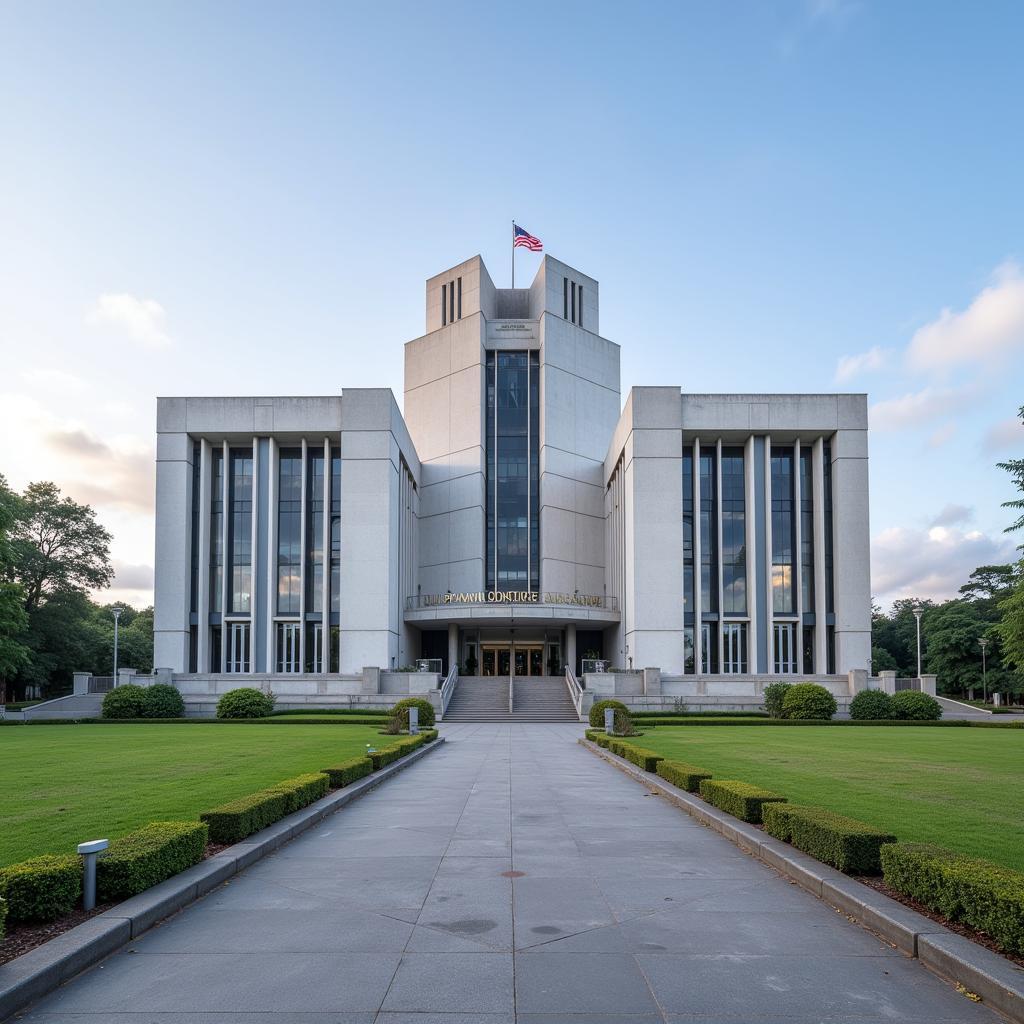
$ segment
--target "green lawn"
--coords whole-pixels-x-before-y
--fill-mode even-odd
[[[315,770],[364,752],[367,744],[381,745],[378,726],[272,725],[147,724],[143,725],[64,725],[0,728],[0,866],[45,852],[73,852],[78,843],[92,838],[115,838],[154,819],[194,820],[201,811],[288,777]]]
[[[1024,870],[1024,731],[977,729],[787,727],[660,727],[647,731],[639,743],[668,757],[702,766],[719,778],[734,778],[762,785],[788,797],[791,802],[822,806],[886,829],[905,841],[934,843]]]

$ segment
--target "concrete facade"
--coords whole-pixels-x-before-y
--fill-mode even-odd
[[[354,677],[370,665],[391,671],[428,657],[464,673],[547,675],[596,657],[625,670],[657,666],[667,677],[810,675],[842,677],[870,666],[867,412],[865,395],[702,395],[667,386],[633,388],[622,405],[619,345],[599,335],[599,282],[546,255],[528,288],[498,289],[478,255],[426,281],[425,334],[405,345],[404,418],[389,390],[357,389],[322,398],[161,398],[158,404],[155,665],[194,679],[230,674]]]

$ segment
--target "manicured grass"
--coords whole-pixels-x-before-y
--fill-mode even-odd
[[[709,729],[660,726],[647,732],[642,744],[668,758],[703,766],[718,779],[732,778],[754,783],[787,796],[790,802],[824,807],[894,833],[901,841],[933,843],[1024,870],[1024,733],[1013,730],[868,727],[845,729],[812,726],[765,728],[739,726]]]
[[[287,778],[324,768],[365,752],[367,743],[380,747],[379,726],[276,725],[272,727],[188,724],[18,726],[0,730],[0,866],[43,853],[73,852],[78,843],[93,838],[115,838],[153,820],[195,820],[200,812]]]

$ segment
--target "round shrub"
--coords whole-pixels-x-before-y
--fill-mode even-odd
[[[889,694],[879,690],[862,690],[852,699],[849,709],[851,718],[859,720],[879,720],[893,718],[892,701]]]
[[[433,706],[427,699],[416,697],[409,697],[401,700],[392,707],[390,714],[400,716],[403,729],[408,729],[409,721],[409,708],[414,707],[418,708],[418,726],[423,727],[432,727],[435,723],[435,711]]]
[[[143,717],[157,719],[184,718],[184,702],[180,693],[175,687],[165,684],[155,684],[143,689]]]
[[[931,695],[915,690],[899,691],[891,697],[892,717],[903,720],[938,720],[942,714],[942,709],[939,703]]]
[[[235,719],[260,718],[268,716],[273,710],[275,698],[272,694],[266,694],[256,688],[248,687],[242,687],[227,692],[220,699],[217,706],[216,717],[222,719]]]
[[[604,713],[606,708],[611,708],[616,711],[628,711],[626,705],[619,701],[610,699],[596,701],[591,708],[589,714],[589,723],[591,727],[598,728],[604,728]]]
[[[788,719],[801,720],[830,720],[837,710],[836,700],[826,688],[820,685],[811,683],[802,683],[791,686],[785,693],[782,704],[783,716]]]
[[[110,719],[130,719],[141,718],[145,716],[145,688],[134,684],[127,684],[113,688],[105,694],[102,704],[102,717]]]
[[[763,695],[764,709],[770,717],[780,719],[784,717],[783,706],[783,701],[787,692],[791,689],[792,684],[777,682],[764,687]]]

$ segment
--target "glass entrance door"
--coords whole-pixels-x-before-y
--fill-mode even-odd
[[[483,645],[481,650],[482,658],[482,676],[508,676],[511,671],[511,645]]]
[[[487,676],[509,676],[514,669],[514,674],[518,677],[543,675],[543,645],[516,644],[513,651],[512,645],[484,644],[481,649],[482,661],[482,675]]]

